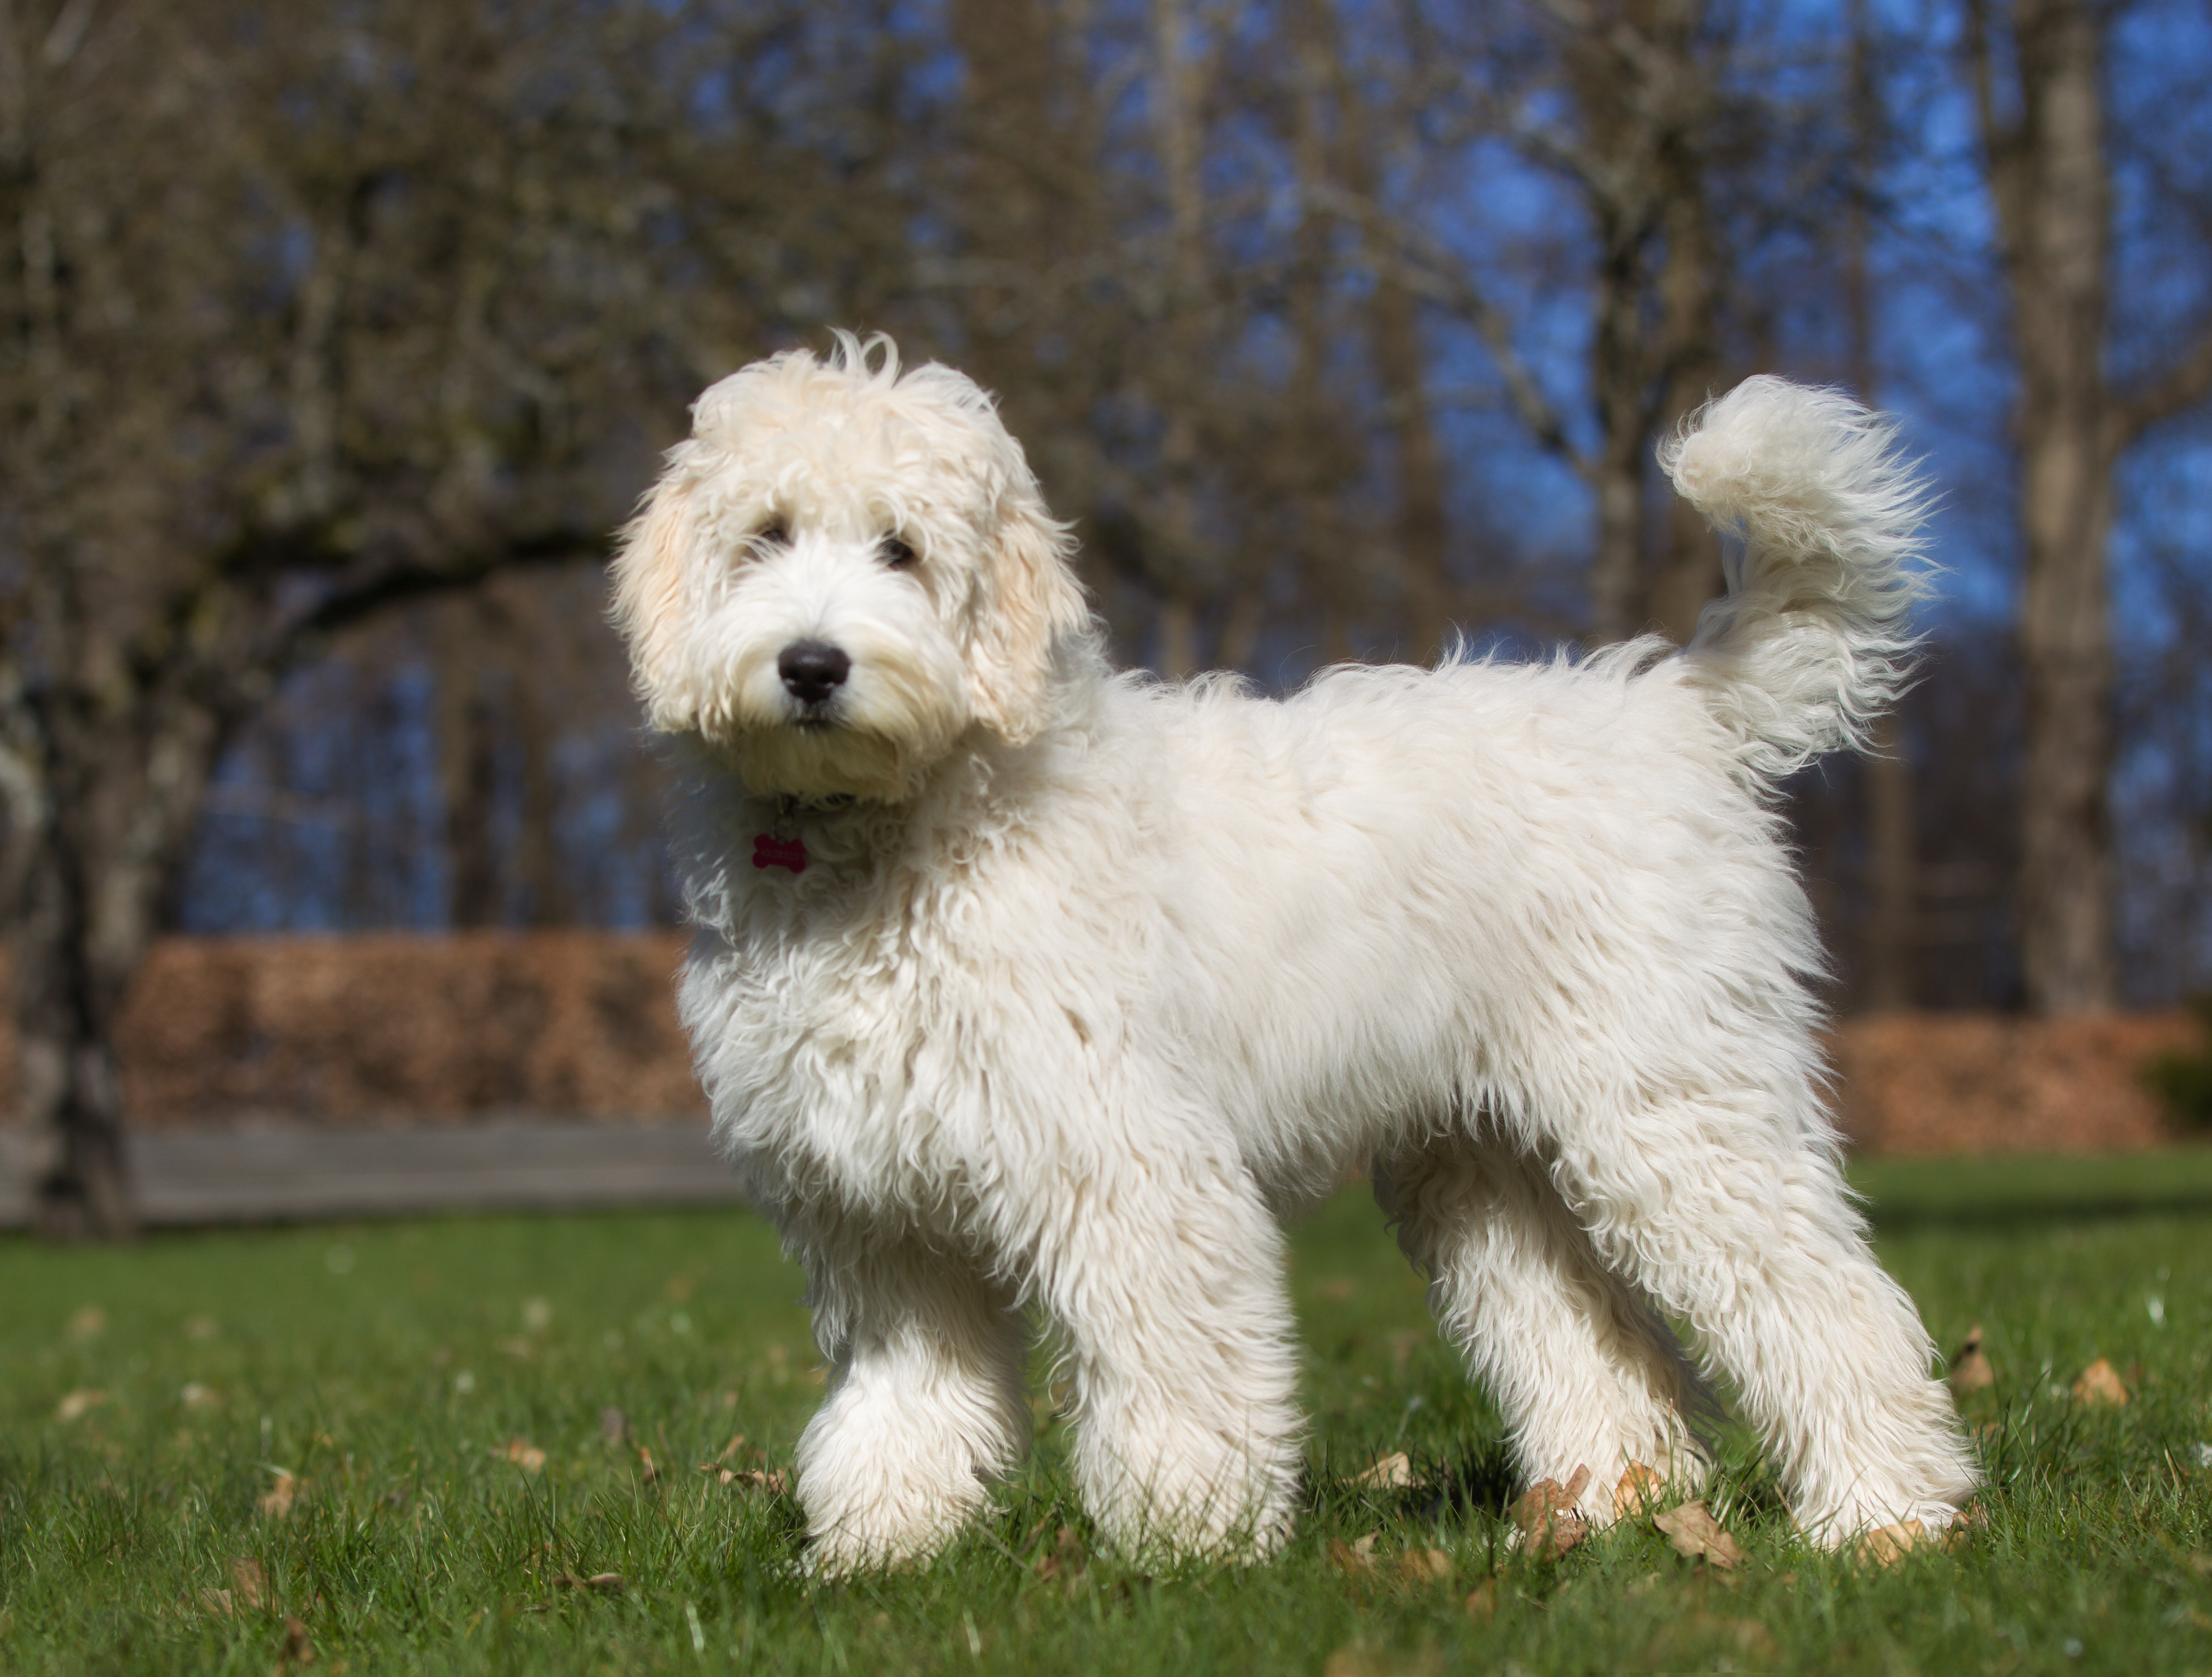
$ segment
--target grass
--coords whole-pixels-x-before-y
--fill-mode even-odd
[[[796,1279],[760,1221],[727,1212],[489,1218],[159,1236],[131,1251],[58,1250],[0,1241],[0,1671],[272,1672],[313,1651],[318,1673],[529,1671],[1385,1673],[1755,1669],[1873,1672],[2212,1672],[2212,1151],[2132,1158],[1878,1164],[1863,1170],[1883,1255],[1947,1347],[1978,1322],[1999,1380],[1964,1403],[1991,1473],[1984,1523],[1966,1546],[1876,1570],[1803,1548],[1747,1440],[1727,1432],[1713,1501],[1750,1556],[1733,1574],[1676,1556],[1646,1521],[1540,1561],[1507,1548],[1509,1479],[1495,1411],[1457,1372],[1370,1203],[1348,1194],[1297,1231],[1295,1283],[1308,1348],[1309,1506],[1290,1552],[1271,1566],[1149,1577],[1098,1552],[1062,1473],[1066,1436],[1043,1409],[1037,1456],[991,1521],[928,1571],[826,1586],[799,1576],[796,1510],[784,1493],[696,1468],[780,1469],[819,1393]],[[2124,1408],[2084,1408],[2067,1387],[2101,1356],[2133,1388]],[[1352,1476],[1393,1449],[1410,1454],[1421,1485],[1363,1491]],[[1450,1558],[1448,1578],[1402,1579],[1395,1557],[1435,1548]],[[1372,1534],[1375,1569],[1346,1571],[1329,1549]],[[619,1594],[557,1583],[612,1571]]]

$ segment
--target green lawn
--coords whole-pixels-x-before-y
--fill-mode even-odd
[[[1059,1469],[1064,1442],[1040,1390],[1041,1449],[994,1520],[930,1571],[823,1586],[798,1576],[794,1506],[774,1487],[698,1469],[778,1470],[820,1389],[793,1272],[760,1221],[728,1213],[509,1218],[163,1236],[130,1251],[61,1251],[0,1241],[0,1671],[272,1671],[311,1651],[319,1672],[529,1670],[1374,1672],[1779,1669],[1867,1672],[2212,1672],[2212,1151],[2140,1158],[1867,1166],[1882,1253],[1948,1347],[1978,1322],[1999,1380],[1965,1404],[1992,1473],[1984,1523],[1966,1546],[1875,1570],[1803,1549],[1744,1439],[1729,1435],[1714,1501],[1750,1557],[1734,1574],[1677,1557],[1647,1521],[1540,1562],[1507,1549],[1509,1483],[1494,1413],[1447,1356],[1371,1202],[1349,1194],[1297,1231],[1296,1281],[1309,1349],[1310,1508],[1290,1552],[1273,1566],[1148,1577],[1097,1553]],[[2125,1408],[2084,1409],[2067,1388],[2100,1356],[2133,1389]],[[1363,1492],[1352,1475],[1393,1449],[1410,1454],[1421,1484]],[[1433,1548],[1449,1556],[1448,1577],[1401,1577],[1398,1557]],[[1329,1550],[1372,1534],[1374,1567],[1346,1570]],[[611,1572],[620,1590],[562,1584]]]

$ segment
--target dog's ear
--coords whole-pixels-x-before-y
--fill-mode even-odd
[[[629,643],[635,688],[647,705],[648,725],[660,732],[678,732],[696,726],[696,700],[676,677],[684,618],[684,559],[691,532],[694,483],[672,465],[647,497],[637,517],[622,532],[611,569],[613,622]]]
[[[975,623],[968,661],[971,701],[976,715],[1008,743],[1020,744],[1033,738],[1046,724],[1045,701],[1057,641],[1085,628],[1089,617],[1082,592],[1068,562],[1073,543],[1066,527],[1054,522],[1036,497],[1017,493],[1002,502],[995,548],[979,581]]]

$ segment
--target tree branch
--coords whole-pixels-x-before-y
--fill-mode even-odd
[[[526,535],[455,563],[439,565],[400,562],[346,582],[280,631],[272,646],[272,664],[280,669],[297,659],[312,642],[403,605],[474,588],[504,570],[607,559],[612,549],[605,532],[555,529]]]
[[[2208,322],[2185,353],[2163,374],[2130,393],[2114,401],[2108,420],[2108,458],[2118,454],[2150,427],[2196,406],[2212,393],[2212,322]]]
[[[1584,459],[1566,432],[1565,422],[1512,342],[1511,320],[1426,234],[1389,220],[1379,208],[1332,191],[1332,208],[1375,239],[1380,259],[1389,264],[1408,290],[1473,325],[1488,349],[1518,417],[1540,445],[1581,470]],[[1420,254],[1437,260],[1421,260],[1407,247],[1418,245],[1425,247]]]

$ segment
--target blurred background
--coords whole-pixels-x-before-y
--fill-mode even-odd
[[[126,1122],[433,1109],[678,1110],[691,1101],[664,1000],[678,905],[659,836],[659,775],[602,608],[605,557],[701,386],[761,354],[860,327],[987,383],[1083,547],[1085,578],[1124,659],[1174,677],[1225,667],[1279,690],[1340,659],[1431,659],[1458,637],[1516,656],[1657,629],[1681,639],[1721,583],[1717,543],[1668,500],[1652,447],[1707,395],[1756,370],[1844,386],[1895,413],[1942,491],[1926,670],[1874,759],[1834,759],[1798,782],[1789,805],[1850,1018],[1942,1012],[1980,1021],[1982,1052],[1952,1091],[2003,1076],[2025,1041],[1991,1018],[2105,1021],[2173,1007],[2212,984],[2212,14],[2201,0],[355,0],[283,7],[216,0],[0,0],[0,905],[9,933],[17,1129],[40,1137],[49,1224],[61,1233],[127,1228]],[[605,1054],[547,1081],[549,1059],[605,1038]],[[377,1022],[410,1004],[436,1017],[385,1039]]]

